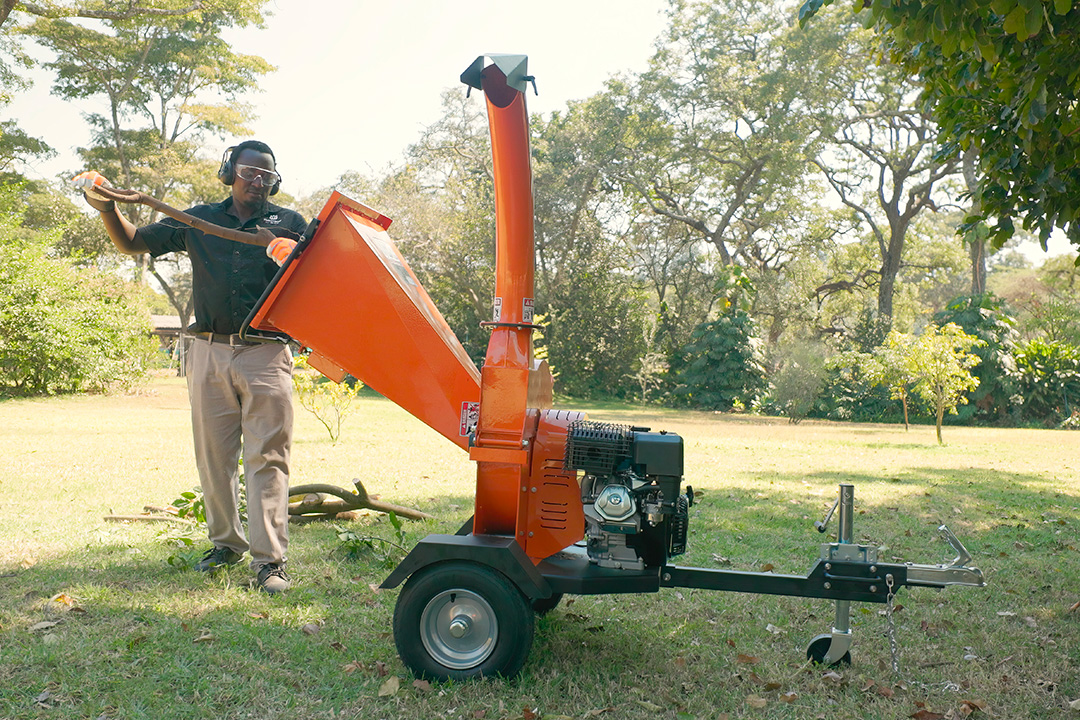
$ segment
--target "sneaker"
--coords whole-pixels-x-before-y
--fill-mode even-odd
[[[227,547],[213,547],[205,553],[201,559],[194,566],[195,570],[201,572],[210,572],[231,565],[238,563],[242,558],[244,554],[238,553]]]
[[[291,585],[291,581],[284,568],[284,566],[276,563],[268,563],[259,569],[257,577],[257,584],[262,590],[271,595],[277,594],[285,591],[289,589]]]

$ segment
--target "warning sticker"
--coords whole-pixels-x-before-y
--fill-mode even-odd
[[[522,317],[522,323],[532,324],[534,315],[534,298],[523,298]]]
[[[502,304],[503,301],[501,297],[495,297],[494,301],[493,318],[493,322],[498,322],[501,320]]]
[[[461,409],[459,429],[459,435],[465,437],[474,433],[478,424],[480,404],[477,402],[466,402],[461,403]]]

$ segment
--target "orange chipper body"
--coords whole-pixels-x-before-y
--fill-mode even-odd
[[[501,67],[474,65],[470,70],[479,80],[487,102],[494,167],[496,216],[496,286],[490,340],[480,374],[387,234],[390,219],[335,192],[318,215],[318,229],[292,253],[248,324],[252,331],[281,331],[310,349],[309,364],[337,382],[352,374],[464,449],[478,463],[473,531],[477,535],[513,536],[534,564],[583,538],[584,518],[576,472],[562,469],[568,424],[585,417],[583,413],[552,410],[553,382],[547,363],[533,358],[534,256],[532,181],[528,140],[528,122],[521,77],[512,77],[513,88]]]

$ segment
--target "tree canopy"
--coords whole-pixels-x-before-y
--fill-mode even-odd
[[[975,210],[965,225],[975,236],[989,237],[998,247],[1012,235],[1018,219],[1024,228],[1037,233],[1044,246],[1052,231],[1060,227],[1072,244],[1080,247],[1080,115],[1076,112],[1080,82],[1080,8],[1068,0],[861,0],[854,5],[887,41],[891,58],[919,77],[944,138],[941,157],[955,157],[964,152],[976,153],[979,179],[974,192]],[[804,0],[799,16],[803,23],[834,0]]]

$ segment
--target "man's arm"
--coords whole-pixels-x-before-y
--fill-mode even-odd
[[[119,212],[114,203],[110,209],[104,210],[96,207],[96,203],[88,197],[86,202],[99,211],[108,235],[118,251],[124,254],[134,256],[150,251],[144,241],[137,235],[137,227]]]
[[[87,171],[73,178],[74,185],[82,190],[85,201],[100,214],[110,239],[118,251],[127,255],[137,255],[148,252],[148,247],[138,235],[137,228],[119,212],[114,201],[102,195],[95,190],[99,187],[111,187],[106,178],[93,171]]]

